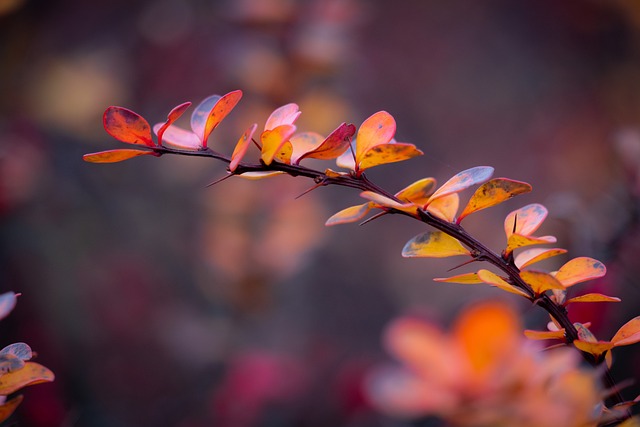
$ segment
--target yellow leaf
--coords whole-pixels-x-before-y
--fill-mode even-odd
[[[470,255],[470,252],[456,239],[440,231],[430,231],[416,236],[407,242],[402,251],[402,257],[435,257],[437,258],[461,255]]]
[[[605,341],[598,341],[594,342],[579,340],[574,340],[573,343],[575,347],[584,352],[592,354],[597,357],[614,347],[613,343]]]
[[[271,130],[266,130],[261,134],[262,152],[261,159],[266,165],[270,165],[282,146],[286,143],[296,130],[294,125],[283,124]]]
[[[620,302],[621,300],[620,298],[608,296],[602,294],[596,293],[589,293],[583,295],[571,298],[567,300],[565,305],[567,304],[574,303],[597,302]]]
[[[0,395],[8,395],[26,386],[46,382],[50,382],[54,380],[54,373],[47,368],[35,362],[26,362],[24,367],[18,370],[0,376]]]
[[[391,163],[407,160],[411,158],[423,155],[422,151],[417,149],[415,145],[407,143],[391,143],[387,144],[381,144],[373,146],[360,156],[357,167],[360,172],[371,167]]]
[[[579,257],[571,260],[564,264],[557,272],[555,276],[565,287],[569,287],[575,284],[604,276],[606,273],[606,268],[602,262],[588,257]]]
[[[411,184],[398,192],[395,195],[398,199],[410,202],[420,207],[424,207],[427,203],[436,186],[436,180],[430,177],[422,179]]]
[[[433,280],[437,282],[441,282],[463,284],[483,284],[484,282],[480,279],[476,273],[466,273],[446,278],[434,278]]]
[[[617,346],[627,345],[635,343],[640,341],[640,316],[638,316],[628,322],[620,328],[614,336],[611,341]]]
[[[565,334],[564,329],[553,331],[544,331],[524,330],[524,334],[527,338],[535,340],[560,339],[565,339]]]
[[[548,290],[555,289],[565,289],[562,285],[555,277],[550,274],[543,272],[526,270],[528,271],[521,271],[520,274],[521,279],[526,283],[530,285],[534,292],[538,295],[543,293]]]
[[[559,248],[533,248],[524,250],[516,256],[514,262],[516,266],[520,269],[524,268],[548,258],[562,254],[566,253],[567,250]]]
[[[274,159],[282,163],[291,164],[291,159],[293,152],[293,147],[291,141],[285,141],[281,146],[276,155]]]
[[[239,163],[242,159],[246,153],[251,142],[252,142],[252,138],[257,128],[257,124],[255,123],[245,131],[238,141],[235,147],[231,157],[231,161],[229,165],[229,169],[232,173],[236,169]]]
[[[486,166],[479,166],[460,172],[451,178],[437,190],[435,192],[430,198],[429,202],[432,202],[438,198],[446,196],[446,195],[459,192],[476,184],[482,183],[490,178],[493,173],[494,168]]]
[[[0,407],[0,423],[1,423],[8,419],[13,413],[17,407],[23,400],[23,395],[19,395],[3,403]]]
[[[453,193],[446,196],[441,197],[429,204],[426,210],[430,212],[436,216],[449,222],[454,222],[458,210],[459,204],[459,196],[457,193]]]
[[[326,226],[330,226],[335,225],[353,222],[361,220],[373,207],[373,203],[369,202],[361,205],[353,206],[344,209],[331,216],[325,223]]]
[[[537,230],[547,216],[548,210],[541,204],[533,203],[512,212],[506,217],[504,225],[505,232],[508,237],[515,233],[528,236]]]
[[[257,180],[274,176],[278,175],[285,174],[285,172],[279,171],[267,171],[263,172],[261,171],[257,171],[255,172],[246,172],[239,175],[237,175],[241,177],[250,180]]]
[[[371,191],[365,191],[360,193],[360,196],[375,203],[380,206],[385,207],[401,210],[411,209],[415,210],[416,209],[414,205],[409,203],[404,204],[382,195]]]
[[[131,159],[131,158],[143,155],[157,155],[154,151],[130,149],[116,149],[114,150],[110,150],[86,154],[82,157],[84,161],[94,163],[113,163]]]
[[[524,296],[526,299],[531,297],[524,291],[512,285],[507,282],[502,278],[489,270],[482,269],[477,272],[478,277],[485,283],[495,286],[501,289],[514,294]]]
[[[387,111],[379,111],[368,118],[363,122],[358,131],[356,139],[356,163],[358,168],[366,152],[376,145],[387,144],[391,141],[396,131],[396,123],[393,117]]]
[[[535,237],[518,234],[511,234],[508,239],[506,248],[504,252],[508,254],[517,248],[524,247],[532,245],[554,243],[556,242],[556,238],[553,236],[547,236]]]
[[[517,195],[530,192],[532,188],[530,184],[523,182],[502,178],[497,178],[489,181],[480,186],[471,198],[463,211],[460,215],[457,222],[460,223],[463,218],[474,212],[494,206],[507,200]]]

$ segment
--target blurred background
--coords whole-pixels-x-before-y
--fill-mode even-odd
[[[462,1],[268,0],[54,1],[0,0],[0,290],[23,293],[14,312],[0,324],[2,345],[25,340],[39,353],[37,360],[57,373],[56,382],[25,389],[26,398],[8,426],[119,426],[243,427],[408,426],[375,413],[362,394],[361,382],[372,365],[389,360],[379,340],[385,323],[403,313],[418,313],[446,326],[461,307],[478,298],[502,298],[520,307],[528,327],[542,329],[546,314],[494,289],[433,283],[459,260],[402,259],[399,252],[406,241],[425,228],[405,218],[387,217],[363,226],[324,227],[324,221],[337,210],[362,202],[353,190],[326,187],[294,200],[313,183],[284,176],[262,181],[228,180],[207,189],[206,184],[224,175],[224,166],[213,161],[183,157],[140,158],[112,165],[84,164],[83,153],[121,147],[102,129],[102,113],[109,104],[129,107],[153,123],[162,122],[173,106],[238,89],[245,91],[243,100],[210,138],[211,147],[230,154],[239,135],[254,121],[261,128],[272,109],[293,101],[303,110],[297,128],[327,134],[343,121],[357,123],[383,108],[398,120],[397,140],[414,143],[426,153],[421,158],[372,170],[368,176],[391,192],[428,175],[442,183],[461,170],[478,165],[495,166],[496,175],[530,182],[534,192],[466,219],[464,226],[498,252],[504,246],[503,216],[533,201],[545,204],[551,212],[540,233],[554,235],[571,256],[592,256],[606,263],[609,275],[578,288],[622,297],[623,303],[570,307],[573,320],[593,322],[592,330],[601,339],[609,339],[619,326],[639,314],[640,293],[640,4],[632,0],[596,1]],[[618,380],[640,377],[638,346],[615,349],[614,374]],[[569,258],[558,257],[544,266],[555,269]],[[640,393],[636,385],[624,394],[629,399]]]

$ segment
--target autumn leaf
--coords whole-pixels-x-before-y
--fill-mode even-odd
[[[615,346],[621,346],[636,343],[640,341],[640,316],[638,316],[629,321],[619,329],[611,340]]]
[[[233,109],[235,107],[242,97],[242,91],[236,90],[226,94],[217,100],[209,112],[205,124],[201,140],[203,148],[206,148],[208,139],[211,133],[220,123]],[[194,129],[194,133],[199,134]]]
[[[517,255],[514,260],[515,265],[520,269],[527,267],[533,264],[552,257],[566,253],[567,251],[566,249],[558,248],[532,248],[530,249],[524,250]]]
[[[23,395],[18,395],[13,398],[7,401],[0,405],[0,423],[6,420],[14,413],[16,409],[23,400]]]
[[[466,273],[458,275],[445,278],[434,278],[433,280],[437,282],[453,283],[460,284],[483,284],[484,282],[478,277],[477,273]]]
[[[10,354],[15,356],[23,360],[30,360],[33,356],[33,352],[28,344],[21,342],[11,344],[5,347],[0,351],[0,355]]]
[[[413,183],[401,190],[395,194],[396,198],[410,202],[422,208],[428,203],[429,198],[435,189],[436,181],[434,178],[428,177],[430,178],[424,178]]]
[[[163,136],[168,127],[170,126],[182,116],[192,103],[190,102],[186,102],[173,108],[169,113],[166,122],[158,127],[156,128],[154,125],[154,131],[158,138],[158,145],[162,147],[162,142]]]
[[[362,219],[373,207],[373,203],[369,202],[364,204],[349,207],[342,210],[331,216],[325,223],[326,226],[330,226],[347,223],[358,221]]]
[[[12,311],[15,306],[17,299],[17,295],[13,292],[7,292],[0,295],[0,319],[4,318]]]
[[[555,277],[548,273],[536,271],[525,270],[520,272],[520,276],[522,280],[526,283],[531,286],[536,295],[540,295],[546,291],[554,289],[564,289],[563,285],[558,281]]]
[[[114,163],[130,159],[134,157],[145,155],[151,155],[158,156],[158,154],[153,151],[147,150],[125,149],[116,149],[114,150],[110,150],[92,153],[83,155],[83,160],[87,162],[96,163]]]
[[[427,206],[426,210],[436,216],[446,221],[450,222],[454,222],[458,210],[459,204],[459,196],[456,192],[442,197],[438,198],[432,202]]]
[[[579,257],[573,259],[566,263],[559,269],[555,275],[556,279],[562,283],[565,288],[572,286],[578,283],[597,278],[602,277],[606,274],[606,267],[600,261],[587,257]]]
[[[360,192],[360,196],[375,203],[375,204],[379,206],[398,210],[413,214],[417,211],[416,207],[410,203],[401,203],[397,201],[377,193],[370,191],[365,191],[361,193]]]
[[[621,302],[621,298],[613,297],[597,293],[589,293],[583,295],[577,296],[569,299],[563,304],[566,305],[573,303],[600,302]]]
[[[470,255],[470,252],[456,239],[440,231],[430,231],[416,236],[407,242],[402,251],[402,257],[435,257],[437,258],[461,255]]]
[[[289,139],[293,135],[297,128],[293,125],[284,124],[273,129],[264,131],[261,135],[262,150],[261,159],[266,165],[270,165],[281,148]]]
[[[0,395],[8,395],[26,386],[46,382],[50,382],[54,380],[54,373],[47,368],[35,362],[26,362],[23,368],[16,371],[10,372],[0,376]]]
[[[338,157],[348,149],[352,138],[356,131],[356,127],[352,124],[342,123],[339,127],[334,130],[321,144],[312,150],[307,152],[300,156],[296,163],[306,158],[313,158],[325,160],[333,159]],[[295,142],[292,141],[293,143],[295,148]]]
[[[284,125],[293,125],[301,113],[297,104],[293,103],[289,103],[280,107],[273,111],[265,123],[265,127],[264,130],[270,130],[274,129],[279,126]]]
[[[358,130],[356,140],[356,166],[359,170],[359,164],[369,150],[375,146],[387,144],[391,141],[396,131],[396,123],[394,118],[387,111],[378,111],[364,121]]]
[[[565,333],[564,329],[560,329],[562,330],[546,331],[524,330],[524,334],[527,338],[535,340],[561,339],[562,341],[565,337]]]
[[[257,128],[257,124],[255,123],[245,131],[238,141],[235,147],[231,157],[231,161],[229,165],[229,171],[234,172],[238,165],[246,153],[252,140],[254,134]]]
[[[392,143],[376,145],[367,150],[359,159],[358,166],[358,170],[362,171],[372,167],[407,160],[424,154],[423,152],[415,147],[415,145],[407,143],[395,143]]]
[[[514,234],[519,234],[525,236],[529,236],[538,229],[548,214],[548,210],[541,204],[533,203],[512,212],[506,217],[504,225],[505,232],[508,237]]]
[[[516,294],[522,296],[529,299],[530,297],[526,292],[512,285],[507,282],[501,277],[494,273],[488,270],[482,269],[477,272],[478,277],[485,283],[495,286],[510,293]]]
[[[451,178],[435,191],[428,201],[430,203],[439,198],[450,194],[459,192],[474,185],[481,183],[490,178],[494,171],[494,168],[486,166],[480,166],[471,168],[458,173]]]
[[[114,138],[126,143],[133,144],[143,145],[151,147],[155,146],[151,134],[151,129],[149,123],[142,117],[138,114],[126,108],[116,106],[112,106],[107,108],[103,116],[103,124],[106,131]]]
[[[530,184],[505,178],[495,178],[485,183],[479,187],[469,201],[457,220],[457,224],[461,222],[463,218],[470,214],[499,204],[517,195],[529,192],[533,189]]]

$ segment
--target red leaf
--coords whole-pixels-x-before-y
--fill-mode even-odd
[[[153,147],[154,145],[151,134],[151,129],[148,122],[142,117],[136,113],[123,107],[111,106],[105,112],[103,116],[103,124],[106,131],[115,138],[125,143],[143,145]]]
[[[123,161],[137,156],[146,155],[157,155],[154,151],[129,149],[118,149],[114,150],[109,150],[100,152],[85,154],[82,160],[93,163],[113,163]]]

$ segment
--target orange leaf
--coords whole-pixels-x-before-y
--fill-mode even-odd
[[[361,155],[357,166],[359,171],[361,171],[375,166],[407,160],[411,158],[423,155],[422,151],[417,149],[415,145],[407,143],[390,143],[388,144],[381,144],[373,146]]]
[[[547,216],[548,210],[541,204],[533,203],[512,212],[506,217],[504,225],[505,232],[508,237],[515,233],[528,236],[537,230]]]
[[[23,399],[23,395],[19,395],[3,403],[0,407],[0,424],[6,420],[11,416]]]
[[[0,319],[4,318],[12,311],[15,306],[17,299],[17,295],[13,292],[7,292],[0,295]]]
[[[358,221],[364,217],[373,207],[373,203],[369,202],[361,205],[353,206],[344,209],[331,216],[325,223],[326,226],[330,226],[340,224],[348,223]]]
[[[470,255],[470,252],[456,239],[440,231],[430,231],[416,236],[407,242],[402,251],[402,257],[435,257],[437,258],[461,255]]]
[[[98,163],[113,163],[131,159],[131,158],[143,155],[150,155],[159,156],[153,151],[147,150],[125,149],[117,149],[111,150],[86,154],[83,156],[83,160],[87,162]]]
[[[562,254],[566,253],[567,250],[559,248],[531,248],[523,251],[515,257],[514,264],[520,269],[524,268],[548,258]]]
[[[635,343],[640,341],[640,316],[638,316],[628,322],[620,328],[614,336],[611,341],[617,346],[627,345]]]
[[[484,282],[478,277],[477,273],[466,273],[446,278],[434,278],[433,280],[437,282],[441,282],[463,284],[483,284]]]
[[[509,254],[515,249],[517,248],[540,244],[556,243],[556,238],[553,236],[545,236],[537,237],[529,236],[518,234],[511,234],[508,239],[507,243],[507,247],[505,249],[505,253]]]
[[[416,213],[417,209],[413,204],[409,203],[404,204],[396,201],[392,199],[371,191],[365,191],[361,193],[360,192],[360,196],[366,199],[371,201],[380,206],[394,209],[410,213]]]
[[[158,138],[158,145],[162,147],[162,143],[163,135],[167,128],[180,118],[186,110],[193,103],[189,102],[184,103],[179,105],[172,109],[169,113],[166,122],[162,124],[158,127],[154,126],[154,130]]]
[[[273,111],[267,120],[265,124],[264,130],[272,130],[279,126],[284,125],[293,125],[301,113],[297,104],[291,103],[280,107]]]
[[[119,140],[126,143],[143,145],[151,147],[155,145],[152,140],[150,124],[145,119],[136,113],[123,107],[112,106],[107,108],[103,116],[103,124],[105,129],[110,135]]]
[[[323,136],[315,132],[303,132],[293,135],[290,139],[292,146],[292,154],[290,158],[291,164],[298,164],[304,154],[315,149],[323,142],[324,138]]]
[[[286,125],[281,125],[271,130],[264,131],[261,135],[262,149],[262,153],[261,157],[263,162],[267,165],[270,165],[282,146],[286,143],[296,130],[296,126],[284,124]]]
[[[521,279],[526,283],[530,285],[534,292],[538,295],[543,293],[548,290],[555,289],[564,289],[563,285],[552,275],[544,272],[526,270],[528,271],[521,271],[520,274]]]
[[[229,169],[232,173],[236,169],[239,163],[242,159],[246,153],[251,142],[254,134],[257,128],[257,124],[255,123],[245,131],[238,141],[236,145],[232,154],[231,161],[229,165]]]
[[[208,113],[204,128],[202,139],[202,144],[203,148],[207,148],[207,141],[210,134],[219,124],[233,109],[235,107],[242,97],[242,91],[238,90],[227,93],[216,102]]]
[[[620,302],[621,300],[620,298],[608,296],[602,294],[596,293],[590,293],[571,298],[566,301],[565,305],[572,303],[599,302]]]
[[[517,195],[529,192],[533,189],[528,183],[502,178],[495,178],[485,183],[478,188],[458,218],[457,222],[460,223],[463,218],[474,212],[494,206],[507,200]]]
[[[47,368],[35,362],[26,362],[24,368],[0,376],[0,395],[8,395],[26,386],[46,382],[50,382],[54,380],[54,373]]]
[[[303,154],[298,160],[299,161],[305,158],[313,158],[326,160],[336,158],[347,150],[351,141],[351,139],[355,133],[356,129],[355,125],[343,123],[337,128],[316,148]]]
[[[430,203],[439,197],[443,197],[449,194],[456,193],[472,186],[483,182],[490,178],[494,171],[494,168],[486,166],[479,166],[462,171],[455,175],[451,178],[437,190],[435,192],[430,198]]]
[[[426,205],[430,196],[434,191],[436,184],[436,179],[429,177],[431,178],[425,178],[415,182],[406,187],[394,195],[401,200],[405,200],[414,204],[420,207],[422,207]]]
[[[499,288],[508,292],[522,296],[529,299],[530,297],[526,292],[506,282],[503,278],[488,270],[482,269],[477,272],[478,276],[483,282]]]
[[[359,167],[360,162],[362,161],[366,152],[376,145],[387,144],[391,141],[396,131],[396,123],[393,117],[387,111],[380,111],[375,113],[365,120],[359,128],[356,139],[356,167]]]
[[[564,264],[557,272],[555,276],[565,287],[569,287],[575,284],[604,276],[606,273],[606,267],[600,261],[587,257],[579,257],[571,260]]]
[[[293,154],[293,146],[290,140],[286,140],[281,146],[274,158],[274,160],[287,164],[291,164],[291,158]]]
[[[430,203],[426,209],[429,213],[430,212],[436,216],[449,222],[454,222],[459,206],[459,196],[457,193],[453,193],[446,196],[440,197],[434,201]]]
[[[524,330],[524,334],[527,338],[535,340],[560,339],[565,339],[565,334],[564,329],[553,331],[546,331]]]

